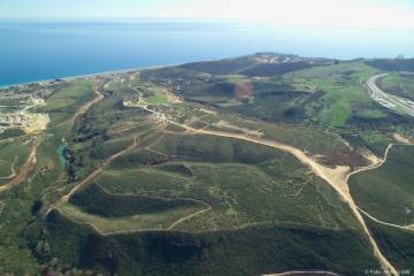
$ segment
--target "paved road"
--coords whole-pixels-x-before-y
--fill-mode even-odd
[[[368,87],[371,92],[370,95],[373,100],[385,107],[397,113],[412,116],[414,117],[414,102],[405,98],[394,95],[388,94],[382,90],[378,87],[377,82],[381,79],[390,74],[387,73],[381,73],[383,74],[378,74],[370,78],[366,83]]]

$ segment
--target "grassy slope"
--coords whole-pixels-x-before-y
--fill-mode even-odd
[[[363,209],[379,219],[392,223],[405,225],[414,223],[414,217],[412,213],[407,214],[407,209],[414,210],[414,204],[413,200],[414,188],[412,181],[414,174],[413,168],[414,164],[414,148],[407,146],[395,146],[390,153],[387,162],[381,168],[355,175],[350,180],[350,185],[351,191],[358,205]]]
[[[47,106],[41,111],[48,112],[50,116],[53,123],[59,123],[73,116],[78,107],[92,99],[95,95],[92,89],[92,82],[85,80],[72,80],[74,81],[66,82],[58,87],[57,91],[50,96],[47,100]]]
[[[374,60],[366,61],[365,63],[381,70],[388,71],[414,71],[414,59],[392,59],[394,60],[388,59],[376,59],[378,60]]]
[[[350,274],[361,271],[364,266],[376,267],[368,248],[347,208],[327,185],[316,179],[310,178],[300,163],[288,155],[265,147],[235,140],[205,136],[197,137],[173,135],[168,134],[151,148],[164,154],[150,157],[155,164],[141,163],[141,169],[136,169],[142,157],[134,157],[140,150],[120,158],[97,179],[98,183],[110,191],[128,196],[114,195],[118,207],[115,211],[131,211],[125,198],[133,195],[148,196],[161,196],[167,198],[191,198],[200,200],[212,206],[212,210],[179,225],[176,229],[185,233],[169,232],[165,233],[149,232],[145,233],[93,238],[84,234],[83,238],[66,236],[71,232],[78,233],[67,229],[68,225],[59,218],[50,237],[53,247],[63,243],[82,239],[82,243],[75,246],[82,253],[80,261],[67,252],[58,252],[56,248],[53,252],[67,263],[80,264],[87,268],[105,265],[116,266],[120,273],[126,275],[138,272],[159,275],[168,272],[172,274],[254,274],[286,270],[290,268],[307,268],[318,267]],[[122,216],[133,214],[119,213],[113,218],[92,217],[66,208],[62,212],[77,221],[90,222],[107,230],[119,230],[107,225],[114,224],[124,225],[126,229],[139,229],[144,230],[153,225],[131,220],[127,223]],[[74,196],[72,200],[86,195],[86,201],[78,202],[82,207],[94,205],[102,211],[106,204],[101,205],[101,192],[92,191],[88,188]],[[153,221],[166,226],[167,219],[161,211],[139,214],[137,209],[138,218],[146,220],[146,216],[151,215],[148,221]],[[109,249],[116,256],[117,261],[107,259]],[[100,252],[100,257],[91,258],[91,251]],[[173,160],[164,160],[166,154],[174,156]],[[59,235],[65,235],[66,241],[59,241]],[[125,165],[131,164],[130,169],[125,169]],[[367,257],[354,259],[356,255]],[[252,251],[253,247],[262,249]],[[161,158],[161,165],[156,158]]]
[[[170,210],[203,207],[193,201],[182,199],[176,199],[174,200],[165,198],[161,198],[133,195],[116,195],[107,193],[98,185],[90,185],[70,198],[70,203],[78,206],[86,212],[107,217],[117,217],[137,215],[154,214],[165,212]]]
[[[103,234],[118,232],[129,232],[157,230],[164,230],[183,217],[190,215],[201,210],[205,206],[199,206],[180,208],[180,206],[160,211],[155,214],[151,213],[135,214],[129,216],[122,213],[122,216],[116,217],[100,216],[85,212],[80,208],[71,204],[67,204],[59,208],[59,210],[63,215],[72,219],[78,223],[90,224],[97,228]],[[119,210],[126,210],[120,207]]]
[[[71,130],[66,127],[58,127],[57,124],[73,116],[74,111],[87,101],[91,93],[90,87],[91,83],[83,81],[73,81],[69,83],[57,85],[56,90],[54,95],[47,99],[48,105],[45,109],[49,109],[52,121],[44,137],[43,143],[39,147],[36,159],[36,167],[30,177],[18,186],[4,193],[0,194],[0,201],[4,203],[4,207],[0,213],[0,274],[5,275],[27,275],[37,275],[40,270],[39,260],[34,258],[33,251],[29,251],[23,233],[27,232],[29,223],[35,219],[32,207],[35,201],[41,200],[45,204],[56,198],[56,191],[66,183],[64,170],[59,164],[59,159],[56,150],[62,142],[61,139]],[[19,143],[14,144],[7,154],[4,148],[4,157],[11,158],[24,151],[26,156],[30,145],[23,146]],[[36,245],[41,245],[37,239],[31,249],[35,250]],[[16,135],[24,133],[6,133],[7,137]],[[25,158],[21,157],[19,163],[24,162]]]
[[[159,195],[169,198],[188,197],[204,200],[213,206],[214,210],[177,226],[176,230],[189,231],[193,233],[158,232],[100,237],[82,224],[76,224],[54,213],[48,218],[49,232],[45,237],[40,233],[29,242],[35,256],[38,249],[46,248],[44,241],[48,241],[51,248],[51,257],[59,257],[63,263],[89,269],[104,266],[118,267],[120,274],[167,274],[215,274],[222,273],[247,275],[294,269],[322,268],[356,276],[365,268],[377,267],[368,243],[356,226],[347,208],[327,185],[316,179],[311,178],[297,161],[280,153],[275,154],[267,149],[227,140],[218,142],[210,137],[196,141],[168,137],[154,149],[165,151],[169,156],[140,149],[113,163],[99,179],[101,185],[114,192],[135,194],[141,197]],[[65,190],[67,175],[59,164],[56,150],[64,136],[75,152],[76,162],[74,168],[80,178],[96,167],[107,157],[125,146],[136,135],[152,126],[145,121],[147,114],[136,109],[122,107],[122,97],[137,96],[127,85],[111,85],[106,92],[106,100],[96,105],[85,116],[79,117],[74,128],[56,126],[66,120],[93,95],[91,82],[75,81],[68,84],[59,85],[55,94],[48,99],[52,122],[38,156],[37,170],[30,183],[25,183],[0,197],[9,207],[1,214],[0,227],[1,242],[0,257],[9,264],[0,266],[0,272],[15,271],[20,274],[37,272],[38,266],[30,255],[20,235],[25,229],[32,234],[36,231],[28,222],[31,218],[30,210],[34,200],[41,198],[47,204],[58,198]],[[306,69],[284,79],[305,90],[322,89],[324,94],[313,99],[315,107],[306,102],[301,107],[311,118],[330,126],[341,127],[363,109],[366,120],[381,119],[384,114],[372,107],[357,84],[368,75],[368,68],[352,63],[338,65],[337,71],[332,67]],[[268,124],[262,124],[266,136],[278,138],[315,153],[322,151],[332,152],[337,147],[345,151],[343,144],[330,135],[321,134],[319,129],[273,128]],[[205,73],[182,70],[195,78],[212,77]],[[127,123],[138,125],[135,129],[117,133]],[[158,212],[159,217],[165,222],[171,213]],[[117,217],[103,222],[108,224],[124,217],[117,211]],[[228,76],[226,82],[239,82],[234,77]],[[190,107],[186,104],[176,108],[184,111]],[[145,177],[147,181],[136,182],[136,177]],[[124,196],[116,196],[115,201],[120,203]],[[352,97],[361,97],[362,102],[355,102]],[[281,80],[273,80],[266,86],[271,86]],[[221,228],[221,231],[204,231]],[[131,170],[119,170],[127,166]],[[246,125],[256,125],[251,121]],[[116,257],[108,260],[111,255]]]
[[[27,247],[24,240],[20,236],[25,227],[26,224],[31,218],[30,208],[32,203],[29,197],[20,195],[19,199],[15,199],[8,197],[4,195],[0,195],[0,201],[4,204],[4,208],[0,213],[0,275],[9,275],[6,273],[13,273],[10,275],[17,275],[34,274],[39,268],[38,264]]]
[[[367,220],[368,224],[372,232],[382,251],[389,259],[395,266],[396,268],[401,270],[401,274],[403,274],[403,270],[409,270],[412,272],[414,265],[414,243],[412,242],[414,235],[412,231],[408,231],[397,229],[379,224],[368,219]]]
[[[378,112],[368,94],[364,89],[362,85],[362,81],[366,80],[372,75],[375,70],[359,62],[345,62],[340,64],[323,67],[316,67],[286,74],[283,78],[288,82],[302,86],[306,85],[320,91],[325,92],[321,98],[307,106],[307,111],[312,120],[328,126],[337,127],[343,127],[352,116],[361,116],[361,114],[353,114],[354,110],[364,110],[366,116],[372,118],[374,115],[378,117]],[[371,110],[371,113],[367,113],[367,110]]]
[[[6,177],[12,174],[11,169],[13,163],[17,175],[20,169],[24,164],[29,156],[30,150],[31,145],[30,138],[20,139],[14,142],[6,143],[0,143],[0,177]],[[0,184],[6,181],[0,178]]]
[[[329,128],[347,138],[355,148],[367,148],[378,154],[384,150],[389,139],[385,137],[387,132],[414,133],[414,122],[409,119],[392,113],[372,100],[363,85],[366,80],[379,70],[368,65],[362,60],[358,60],[323,66],[314,66],[310,68],[287,73],[279,72],[270,72],[265,78],[253,78],[249,76],[235,75],[234,67],[255,63],[254,58],[249,59],[245,57],[240,59],[234,59],[212,62],[191,64],[183,67],[194,70],[198,70],[199,74],[190,74],[181,67],[162,69],[162,78],[172,80],[175,86],[175,81],[184,88],[179,93],[187,99],[196,101],[208,105],[214,105],[218,111],[224,111],[221,116],[226,117],[226,121],[237,121],[238,125],[245,125],[244,119],[237,118],[237,113],[255,120],[253,129],[268,129],[258,119],[273,122],[289,123],[296,130],[298,126],[304,124],[313,126],[307,130],[303,128],[296,134],[283,127],[275,127],[271,123],[268,132],[275,139],[292,144],[313,152],[313,148],[317,148],[316,153],[331,155],[325,159],[328,163],[339,159],[341,164],[351,164],[356,167],[363,164],[361,158],[351,153],[340,150],[327,150],[319,146],[317,141],[321,141],[330,148],[341,148],[340,144],[334,145],[335,138],[318,137],[323,129]],[[235,92],[237,84],[250,83],[253,98],[244,102],[235,100]],[[218,73],[231,75],[214,75],[202,76],[202,70],[214,73],[216,67],[226,70]],[[157,81],[156,70],[150,76]],[[371,139],[385,136],[380,139]],[[317,132],[312,135],[312,131]]]
[[[356,227],[347,208],[339,199],[332,189],[307,172],[299,162],[289,155],[266,147],[236,140],[205,136],[198,137],[167,134],[152,147],[155,152],[139,149],[115,160],[105,172],[94,180],[112,193],[131,194],[148,197],[185,198],[200,200],[212,206],[213,210],[183,225],[182,230],[200,231],[219,228],[232,229],[248,224],[276,222],[293,222],[307,224],[322,225],[333,228]],[[102,193],[91,188],[77,194],[70,200],[79,206],[95,213],[108,215],[108,207],[116,204],[107,204]],[[119,201],[117,211],[141,213],[129,206],[119,194],[110,199]],[[120,216],[125,213],[115,215]]]
[[[343,275],[362,275],[362,271],[367,267],[374,267],[378,266],[368,250],[369,246],[366,240],[359,239],[355,232],[349,231],[336,231],[315,227],[305,229],[292,226],[266,227],[253,227],[238,231],[222,231],[201,233],[196,235],[174,232],[169,233],[151,232],[138,234],[118,235],[107,237],[102,237],[92,233],[87,227],[75,224],[56,213],[52,213],[48,220],[48,228],[50,232],[48,239],[51,245],[51,251],[64,262],[78,265],[84,268],[104,267],[110,271],[117,272],[121,275],[134,275],[138,274],[149,275],[251,275],[296,269],[309,269],[317,267],[323,269],[339,272]]]
[[[407,75],[396,73],[391,73],[391,74],[382,79],[379,83],[380,87],[385,91],[392,94],[410,99],[410,100],[414,100],[414,80],[413,75]]]

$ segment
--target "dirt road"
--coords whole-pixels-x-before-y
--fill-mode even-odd
[[[74,184],[74,185],[70,191],[49,207],[47,211],[45,212],[44,217],[45,217],[54,209],[59,207],[68,202],[71,196],[77,191],[85,185],[103,171],[105,166],[109,165],[112,161],[136,148],[138,144],[136,137],[133,142],[130,146],[119,152],[111,156],[96,170],[87,176],[87,177],[80,181]]]
[[[206,205],[206,208],[198,211],[186,216],[181,218],[169,226],[166,230],[169,231],[176,227],[178,225],[184,222],[202,214],[211,210],[212,208],[211,206],[203,202],[204,205]]]
[[[399,275],[397,271],[381,252],[375,240],[371,234],[350,193],[347,183],[349,168],[339,166],[334,169],[324,166],[318,163],[302,151],[294,147],[270,140],[253,137],[248,137],[242,134],[224,132],[220,131],[204,130],[197,130],[193,129],[193,134],[210,135],[214,135],[222,137],[233,138],[247,141],[258,144],[264,145],[278,149],[291,154],[308,167],[318,176],[323,179],[335,189],[342,198],[349,206],[355,217],[359,222],[367,236],[373,248],[374,254],[378,260],[384,272],[390,275]]]
[[[96,96],[94,99],[79,107],[75,114],[69,119],[60,123],[59,126],[62,126],[67,124],[72,125],[73,125],[77,118],[82,115],[86,113],[93,105],[104,99],[104,95],[98,90],[101,88],[97,87],[94,87],[93,89]]]
[[[27,160],[16,176],[8,182],[0,186],[0,193],[8,190],[18,185],[26,179],[33,170],[35,166],[36,162],[36,157],[38,146],[42,143],[43,139],[44,138],[39,138],[39,140],[34,143],[31,149],[31,151]]]
[[[392,148],[395,145],[393,144],[389,144],[386,149],[384,154],[384,158],[382,159],[380,159],[376,162],[368,166],[360,168],[354,171],[349,173],[346,178],[345,181],[347,184],[348,185],[349,178],[353,175],[367,171],[376,169],[381,167],[387,160],[389,152]]]
[[[276,141],[257,137],[252,137],[244,134],[228,132],[217,130],[195,129],[187,125],[178,123],[168,119],[163,119],[169,123],[178,126],[187,130],[188,134],[195,135],[211,135],[242,140],[271,147],[288,153],[293,155],[302,163],[313,171],[318,176],[327,182],[349,206],[352,212],[367,236],[373,248],[373,253],[379,262],[385,275],[400,275],[394,267],[381,252],[375,240],[369,230],[350,193],[347,181],[349,177],[349,167],[339,166],[333,169],[320,164],[311,157],[310,157],[303,151],[292,146],[280,143]],[[140,106],[136,106],[156,115],[164,115],[159,117],[167,118],[164,114],[146,107]]]
[[[391,227],[401,229],[399,230],[403,230],[414,231],[414,228],[411,226],[404,226],[396,224],[385,222],[378,219],[373,216],[360,208],[358,208],[359,211],[372,220],[380,224]]]
[[[2,176],[1,175],[0,180],[8,180],[13,178],[17,175],[16,174],[15,168],[14,168],[17,161],[17,156],[16,156],[14,161],[11,165],[10,169],[11,171],[10,175],[6,176]],[[6,161],[0,160],[0,162],[4,162]],[[6,163],[8,163],[7,161]]]

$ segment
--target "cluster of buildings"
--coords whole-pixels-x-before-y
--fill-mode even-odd
[[[23,115],[19,114],[10,114],[6,115],[0,116],[0,125],[5,126],[24,126],[29,124],[29,121],[27,117]]]

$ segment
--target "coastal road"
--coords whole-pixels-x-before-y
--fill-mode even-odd
[[[384,73],[375,75],[368,80],[366,84],[371,93],[370,94],[371,98],[378,103],[383,106],[397,113],[406,115],[414,117],[414,102],[408,99],[394,95],[388,94],[378,87],[377,82],[381,79],[389,75],[389,73]]]

